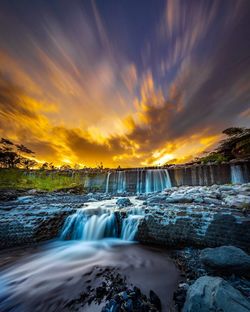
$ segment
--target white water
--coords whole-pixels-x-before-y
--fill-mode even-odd
[[[95,214],[90,216],[86,212],[86,211],[81,209],[71,216],[68,217],[65,222],[61,236],[62,239],[66,239],[69,238],[75,240],[83,240],[88,241],[93,240],[97,240],[101,239],[105,237],[117,237],[117,229],[115,217],[114,213],[109,213],[103,212],[99,215]]]
[[[142,170],[138,169],[137,172],[137,180],[136,189],[136,193],[139,194],[143,193],[143,174],[144,170]]]
[[[147,170],[146,173],[146,179],[145,192],[148,193],[156,192],[161,191],[167,188],[169,188],[171,187],[171,183],[168,171],[165,169],[156,169],[152,170]]]
[[[107,177],[106,184],[106,188],[105,192],[108,193],[109,191],[109,181],[111,173],[112,172],[108,172]]]
[[[78,211],[66,218],[61,234],[61,239],[79,240],[90,241],[99,240],[105,238],[117,238],[119,235],[118,222],[121,222],[121,233],[120,238],[124,240],[132,241],[135,239],[140,219],[143,217],[144,211],[138,205],[137,201],[133,198],[131,207],[123,209],[127,215],[125,218],[118,220],[115,212],[120,210],[116,205],[116,199],[110,200],[104,200],[99,202],[89,203],[89,207],[78,209]]]
[[[118,175],[117,188],[117,194],[126,192],[126,171],[118,171]]]
[[[135,174],[136,182],[136,186],[134,191],[138,194],[145,193],[149,193],[158,192],[171,187],[171,180],[167,169],[146,169],[148,170],[141,169],[137,169],[137,172],[131,171],[131,174]],[[116,171],[112,172],[112,178],[110,180],[111,172],[108,172],[107,175],[105,190],[106,193],[111,192],[120,194],[123,193],[128,192],[128,183],[127,183],[129,171],[124,170],[122,171]],[[112,187],[109,187],[111,183]]]
[[[137,233],[139,222],[143,217],[142,215],[129,215],[128,217],[123,220],[121,234],[121,238],[122,240],[133,241]]]
[[[231,171],[231,183],[234,184],[241,184],[245,182],[244,179],[244,178],[241,166],[239,165],[231,165],[230,169]]]
[[[160,253],[145,249],[138,245],[130,243],[135,238],[139,222],[144,212],[140,201],[130,197],[132,205],[122,210],[128,215],[122,222],[121,238],[107,238],[116,236],[115,213],[118,209],[116,199],[91,202],[66,219],[61,235],[62,239],[41,245],[23,255],[9,266],[0,271],[0,311],[26,312],[53,311],[68,311],[67,304],[73,300],[80,298],[81,294],[89,292],[88,287],[96,287],[103,284],[103,276],[99,272],[104,268],[118,268],[122,275],[126,276],[128,285],[134,285],[138,287],[147,295],[152,288],[159,296],[163,306],[163,311],[168,310],[172,300],[173,292],[177,284],[178,274],[174,264],[167,260],[166,256]],[[92,312],[100,311],[103,306],[95,304],[82,306],[81,311]],[[0,259],[5,256],[0,253]],[[65,241],[66,238],[71,240]]]

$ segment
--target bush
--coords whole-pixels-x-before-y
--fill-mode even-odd
[[[212,163],[221,163],[229,160],[228,159],[228,158],[223,155],[219,153],[215,153],[216,152],[212,153],[208,154],[210,155],[205,156],[200,159],[202,163],[206,164],[211,162]]]

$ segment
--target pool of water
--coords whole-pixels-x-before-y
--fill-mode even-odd
[[[98,285],[101,277],[98,271],[104,268],[114,268],[127,279],[127,285],[134,285],[140,288],[143,293],[147,295],[151,289],[160,297],[164,311],[168,311],[171,304],[173,294],[179,279],[179,273],[176,267],[165,251],[159,249],[146,247],[119,239],[110,238],[96,241],[81,241],[77,240],[65,241],[52,241],[34,248],[30,248],[20,252],[20,248],[12,249],[1,254],[0,263],[5,264],[0,269],[0,311],[15,311],[19,312],[40,311],[69,311],[66,307],[68,302],[77,297],[88,287],[94,287]],[[79,311],[101,311],[101,305],[92,304],[83,306]]]

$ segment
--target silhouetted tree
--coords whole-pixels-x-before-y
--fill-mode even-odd
[[[34,152],[23,145],[22,144],[20,145],[16,144],[15,146],[16,146],[18,151],[22,153],[29,154],[36,154]]]
[[[0,142],[0,166],[5,168],[9,168],[22,167],[28,168],[35,165],[34,164],[35,160],[29,159],[23,156],[23,154],[33,154],[35,153],[23,145],[14,144],[13,142],[8,139],[4,138],[2,138]]]
[[[34,159],[23,158],[21,161],[22,167],[23,167],[28,170],[29,169],[35,167],[37,165],[37,161],[33,160]]]
[[[55,167],[53,163],[52,162],[50,163],[46,162],[42,164],[40,168],[42,170],[51,170],[55,169]]]
[[[80,169],[80,165],[76,163],[74,166],[75,171],[76,170],[79,170]]]
[[[71,168],[72,167],[68,164],[63,164],[65,165],[60,166],[60,170],[70,170]]]

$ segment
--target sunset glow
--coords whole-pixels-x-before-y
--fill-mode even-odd
[[[211,150],[221,138],[220,132],[231,125],[249,126],[250,62],[248,55],[250,47],[249,8],[248,1],[118,1],[63,1],[36,1],[29,7],[17,1],[2,1],[0,19],[0,136],[22,143],[34,151],[39,162],[47,161],[59,165],[65,164],[87,166],[96,166],[102,162],[105,167],[136,167],[186,162],[205,151]]]

